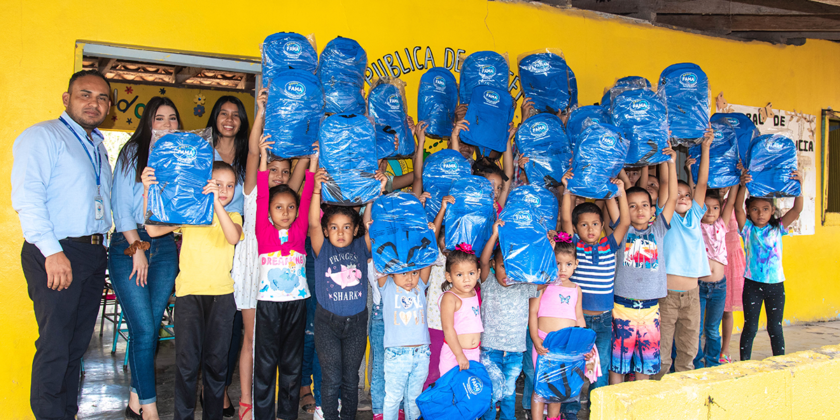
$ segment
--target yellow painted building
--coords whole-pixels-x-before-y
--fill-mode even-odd
[[[370,63],[404,70],[410,111],[415,114],[420,65],[453,65],[459,54],[491,49],[509,55],[514,72],[517,55],[542,48],[561,48],[577,76],[581,104],[598,103],[605,87],[624,75],[640,75],[654,81],[665,67],[676,62],[696,62],[708,73],[713,94],[723,91],[730,103],[759,106],[772,102],[774,107],[819,116],[826,107],[840,108],[840,44],[824,41],[810,41],[799,47],[729,40],[671,30],[581,11],[562,10],[543,5],[480,0],[256,1],[241,3],[209,1],[200,3],[151,0],[139,2],[47,1],[3,2],[2,43],[0,47],[0,110],[4,123],[0,128],[3,145],[0,157],[1,198],[0,241],[4,244],[0,256],[0,296],[4,297],[4,314],[0,319],[0,400],[4,419],[32,418],[29,407],[30,369],[37,329],[20,264],[21,231],[18,219],[9,202],[13,140],[28,126],[61,114],[61,95],[71,74],[80,64],[75,48],[78,41],[136,46],[147,49],[258,58],[260,41],[273,32],[287,31],[315,35],[319,51],[330,40],[339,35],[356,39],[366,49]],[[821,225],[822,201],[818,196],[815,235],[784,238],[787,297],[785,319],[796,322],[837,317],[840,304],[840,271],[835,267],[840,256],[840,228]],[[825,151],[817,140],[817,173],[824,173],[819,157]],[[817,179],[818,192],[825,179]]]

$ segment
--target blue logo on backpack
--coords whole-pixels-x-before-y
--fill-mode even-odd
[[[368,97],[368,114],[374,119],[376,130],[376,140],[377,146],[376,151],[378,159],[410,155],[414,153],[415,147],[413,137],[408,125],[407,115],[403,106],[402,93],[396,85],[380,80],[371,90]],[[395,139],[399,141],[395,149]]]
[[[300,99],[305,95],[306,91],[305,85],[303,83],[296,81],[290,81],[285,85],[286,95],[294,99]]]
[[[480,51],[471,54],[465,59],[461,69],[460,90],[460,102],[463,104],[469,104],[472,98],[473,90],[478,86],[491,86],[501,90],[506,90],[508,86],[509,76],[509,69],[508,64],[504,57],[496,52],[488,51]]]
[[[493,105],[497,104],[500,100],[500,96],[495,92],[491,91],[487,91],[483,94],[487,104]]]
[[[271,153],[282,158],[294,158],[313,154],[312,144],[316,141],[321,121],[324,114],[324,100],[323,91],[317,77],[307,71],[301,70],[286,70],[278,73],[269,89],[269,94],[266,106],[266,118],[264,128],[265,134],[270,135],[273,142]]]
[[[572,148],[561,121],[556,115],[545,113],[536,115],[526,120],[516,132],[515,140],[517,147],[522,155],[528,157],[529,161],[525,164],[524,169],[531,184],[552,187],[560,186],[560,179],[569,167],[569,162],[572,156]]]
[[[736,130],[723,118],[712,118],[711,127],[714,131],[714,139],[710,147],[709,158],[708,187],[713,189],[733,186],[740,182],[740,172],[737,168],[738,158]],[[694,145],[689,150],[689,157],[694,158],[699,162],[701,157],[702,145]],[[691,175],[696,184],[699,174],[699,163],[691,166]]]
[[[296,58],[300,56],[303,50],[299,42],[293,41],[290,42],[286,43],[283,49],[287,56],[291,58]]]
[[[545,284],[557,278],[557,265],[553,250],[553,245],[547,236],[549,227],[545,224],[546,220],[539,209],[525,200],[528,195],[512,194],[499,217],[507,223],[499,227],[499,241],[504,260],[504,265],[509,282],[539,284]]]
[[[454,75],[447,69],[440,67],[434,67],[425,72],[421,77],[417,100],[418,120],[428,123],[426,135],[433,138],[451,137],[452,128],[455,118],[455,112],[458,102],[458,86]]]
[[[193,132],[173,132],[163,136],[152,145],[148,160],[148,166],[155,169],[155,173],[158,183],[149,189],[147,214],[145,215],[147,224],[182,225],[210,225],[213,219],[213,195],[206,195],[201,192],[211,177],[214,153],[211,143]]]
[[[683,73],[679,79],[681,84],[685,87],[692,88],[696,86],[698,81],[697,75],[693,73]]]
[[[478,86],[473,91],[474,100],[468,109],[465,118],[469,123],[469,130],[460,132],[460,139],[465,143],[502,152],[506,150],[506,142],[508,138],[507,131],[512,120],[514,111],[512,96],[504,89],[499,89],[489,86]]]
[[[450,190],[452,185],[455,181],[471,174],[471,168],[469,162],[457,151],[450,149],[444,149],[430,155],[424,162],[422,177],[424,190],[432,196],[426,200],[425,207],[426,216],[429,222],[433,221],[440,211],[442,198],[450,194]]]
[[[577,104],[577,87],[574,73],[563,58],[556,54],[546,52],[528,55],[519,61],[519,72],[524,96],[531,99],[536,113],[547,113],[556,114],[560,111],[565,110]]]
[[[292,69],[302,70],[311,73],[315,73],[318,62],[318,56],[308,39],[298,33],[282,32],[266,36],[262,46],[262,67],[263,87],[271,86],[271,80],[281,72]]]
[[[662,72],[659,82],[659,92],[664,94],[668,110],[668,119],[672,142],[673,146],[684,144],[688,146],[699,143],[709,125],[711,102],[708,79],[703,71],[698,65],[691,63],[682,63],[669,66]]]

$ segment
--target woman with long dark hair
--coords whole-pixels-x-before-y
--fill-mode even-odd
[[[212,139],[216,155],[214,160],[221,160],[231,165],[235,170],[237,178],[237,184],[232,201],[227,206],[225,210],[243,213],[244,201],[242,187],[244,183],[246,165],[249,149],[249,119],[245,108],[241,100],[234,96],[227,95],[219,98],[214,105],[208,120],[207,127],[212,129]]]
[[[154,97],[148,101],[136,130],[119,154],[113,178],[111,203],[116,231],[112,236],[109,251],[109,267],[110,279],[125,316],[129,332],[128,358],[131,372],[131,390],[128,407],[125,412],[126,419],[159,419],[156,400],[154,359],[161,319],[173,289],[178,270],[178,256],[172,233],[152,239],[144,229],[143,198],[143,185],[139,177],[148,162],[150,144],[154,130],[175,130],[181,128],[181,120],[175,104],[167,97]]]

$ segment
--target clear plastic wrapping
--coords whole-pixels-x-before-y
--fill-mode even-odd
[[[801,195],[801,182],[791,178],[791,173],[797,169],[797,160],[795,142],[785,134],[775,133],[777,134],[765,134],[755,138],[748,152],[746,165],[752,177],[752,181],[746,184],[751,197],[796,197]]]
[[[269,93],[266,106],[264,133],[271,136],[270,141],[274,142],[271,149],[271,153],[282,158],[294,158],[312,155],[314,151],[312,145],[317,140],[320,124],[324,114],[324,94],[320,82],[317,77],[308,71],[300,70],[284,70],[275,75],[269,88]]]
[[[493,392],[492,382],[484,365],[476,361],[469,361],[469,369],[460,371],[458,365],[447,372],[441,372],[441,377],[431,385],[417,397],[416,403],[424,419],[433,420],[455,420],[476,419],[482,416],[491,405]]]
[[[469,123],[468,129],[460,132],[460,140],[468,144],[501,152],[505,152],[508,139],[508,130],[514,114],[514,100],[506,89],[500,89],[490,86],[482,85],[475,88],[472,94],[473,98],[464,119]]]
[[[517,130],[515,138],[515,143],[521,155],[529,159],[524,168],[530,183],[550,187],[558,187],[563,174],[568,170],[573,154],[572,147],[560,118],[553,114],[543,113],[529,118],[522,123]]]
[[[455,181],[452,185],[450,193],[455,199],[455,203],[447,206],[445,217],[445,248],[453,251],[457,245],[464,243],[471,245],[473,250],[479,255],[492,233],[492,226],[496,219],[496,212],[494,206],[494,194],[492,184],[484,177],[473,175],[468,175]]]
[[[365,115],[345,114],[335,114],[323,120],[319,132],[319,163],[328,173],[330,181],[322,184],[322,198],[324,202],[339,205],[358,206],[376,199],[381,193],[381,183],[373,177],[378,168],[375,145],[375,133],[373,124]]]
[[[579,146],[575,152],[572,168],[574,177],[568,181],[568,191],[578,196],[595,199],[608,199],[618,194],[618,187],[610,181],[616,177],[624,166],[629,144],[617,127],[609,124],[597,123],[587,120],[581,133]]]
[[[415,144],[413,134],[409,128],[404,88],[406,83],[398,79],[382,78],[374,82],[368,96],[368,115],[375,121],[377,157],[381,159],[386,158],[406,157],[412,155],[415,150]],[[399,140],[395,148],[395,138]]]
[[[413,194],[396,191],[378,198],[372,205],[371,216],[373,221],[369,230],[371,240],[372,254],[373,261],[378,272],[384,274],[402,273],[420,269],[431,265],[436,261],[439,252],[434,232],[428,226],[422,204]]]
[[[667,67],[660,76],[658,90],[664,92],[668,108],[668,120],[671,133],[672,146],[683,145],[690,146],[701,141],[710,122],[711,96],[708,78],[701,68],[697,65],[692,63],[679,63]]]
[[[537,216],[541,221],[549,230],[556,229],[559,210],[559,204],[557,198],[551,190],[532,184],[530,185],[524,185],[514,188],[510,193],[508,197],[508,202],[515,201],[513,202],[523,201],[531,204],[535,208]]]
[[[507,53],[503,55],[492,51],[479,51],[459,60],[463,63],[461,69],[459,97],[460,103],[467,104],[471,103],[473,90],[478,86],[491,86],[503,91],[507,91],[509,80],[509,67]]]
[[[738,159],[738,141],[736,132],[726,119],[712,119],[711,125],[714,132],[714,138],[709,151],[709,162],[708,187],[714,189],[729,187],[739,183],[741,174],[737,167]],[[689,150],[689,156],[697,161],[691,168],[691,176],[696,184],[698,178],[702,149],[702,145],[694,145]]]
[[[214,194],[203,194],[203,190],[212,176],[212,170],[214,159],[214,151],[211,140],[211,128],[192,131],[153,130],[152,138],[147,166],[154,169],[157,184],[150,187],[148,194],[148,202],[145,223],[152,225],[208,225],[212,223],[214,211],[213,206]]]
[[[443,67],[435,67],[426,71],[421,77],[418,92],[417,106],[418,110],[418,123],[422,121],[427,123],[426,136],[433,138],[450,138],[455,120],[455,110],[458,104],[458,84],[452,72]]]
[[[554,254],[552,242],[547,238],[547,232],[556,226],[549,226],[543,222],[540,211],[535,206],[524,200],[522,196],[509,197],[504,208],[499,217],[506,223],[499,227],[499,242],[502,252],[508,282],[538,284],[546,284],[556,279],[557,275],[557,264]]]
[[[337,37],[329,42],[321,53],[317,69],[317,74],[324,89],[326,105],[325,112],[329,114],[338,113],[348,113],[361,114],[365,113],[364,78],[365,69],[368,63],[366,53],[356,40],[342,37]]]
[[[585,355],[591,351],[595,343],[596,333],[592,330],[587,328],[570,327],[551,332],[544,338],[542,346],[550,352],[545,355],[539,355],[535,366],[534,383],[535,398],[545,403],[564,403],[579,401],[582,387],[585,380],[586,364]]]
[[[583,130],[583,125],[586,120],[597,123],[613,124],[607,109],[597,105],[589,105],[574,109],[570,114],[569,118],[566,124],[566,132],[570,140],[573,150],[577,150],[577,146],[579,143],[579,137]]]
[[[639,167],[653,165],[668,161],[670,158],[661,151],[667,147],[669,139],[667,117],[667,107],[662,96],[646,88],[642,87],[633,89],[623,89],[619,91],[614,88],[614,92],[618,92],[611,100],[612,107],[610,113],[614,124],[622,130],[630,142],[625,164],[631,167]]]
[[[282,71],[294,69],[315,73],[318,61],[315,43],[314,35],[305,36],[295,33],[285,32],[268,35],[261,46],[262,54],[262,62],[261,66],[263,87],[269,86],[272,78]]]
[[[605,110],[611,109],[611,105],[612,89],[619,88],[626,86],[639,86],[637,87],[652,89],[652,86],[649,80],[640,76],[628,76],[616,80],[616,81],[612,87],[605,89],[605,91],[600,104]]]
[[[450,149],[443,149],[434,153],[427,158],[424,163],[422,177],[424,191],[429,193],[431,197],[426,199],[425,204],[425,211],[428,221],[433,222],[440,210],[443,197],[449,195],[453,183],[457,180],[471,175],[471,167],[469,162],[457,151]]]
[[[744,164],[747,160],[747,154],[751,145],[753,140],[761,134],[751,119],[744,114],[740,113],[716,113],[712,115],[711,120],[713,122],[724,120],[728,125],[732,127],[736,134],[737,140],[738,157]]]
[[[522,54],[518,58],[519,75],[524,96],[532,100],[536,113],[545,113],[556,114],[561,111],[565,111],[577,103],[576,89],[572,90],[571,86],[574,75],[563,56],[561,51],[556,49],[545,49],[538,51]]]

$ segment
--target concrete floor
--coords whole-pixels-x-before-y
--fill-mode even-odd
[[[113,334],[113,329],[107,321],[103,337],[99,336],[98,320],[97,327],[85,357],[85,375],[82,379],[78,419],[123,419],[123,413],[127,402],[130,377],[129,371],[123,369],[125,342],[120,339],[114,356],[110,353]],[[789,353],[816,348],[826,345],[840,344],[840,321],[832,321],[788,326],[784,328],[787,351]],[[162,420],[172,419],[174,391],[174,341],[161,342],[156,362],[158,405]],[[753,359],[762,359],[772,355],[768,337],[765,331],[759,331],[753,346]],[[372,420],[369,395],[360,397],[360,409],[357,420]],[[229,394],[235,405],[238,401],[240,393],[237,369]],[[732,337],[730,349],[733,358],[738,358],[739,334]],[[520,385],[517,394],[517,407],[521,407],[520,403],[522,390]],[[309,420],[312,416],[302,412],[299,419]],[[524,413],[518,408],[517,419],[524,419]],[[588,412],[580,412],[580,419],[588,419]]]

